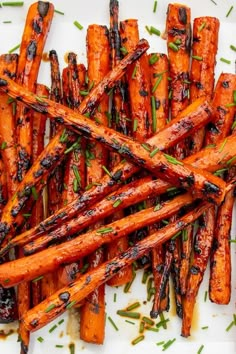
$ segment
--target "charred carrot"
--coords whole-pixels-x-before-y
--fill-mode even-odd
[[[192,101],[200,97],[204,96],[210,99],[212,98],[214,86],[214,71],[216,60],[216,56],[218,48],[218,37],[220,24],[218,19],[213,17],[200,17],[194,19],[193,28],[192,60],[190,78],[190,100]],[[203,127],[197,131],[190,140],[190,146],[189,144],[190,153],[192,154],[198,151],[202,148],[204,140],[205,130]]]
[[[112,124],[111,126],[118,131],[126,135],[130,135],[131,128],[129,119],[130,115],[128,105],[128,95],[126,81],[124,77],[115,85],[113,92],[111,112]],[[119,4],[117,0],[111,0],[109,8],[110,10],[110,21],[109,38],[111,57],[111,64],[112,70],[120,61],[122,56],[121,49],[121,40],[119,30]],[[119,239],[117,242],[111,243],[107,246],[107,259],[111,259],[121,252],[128,248],[128,238],[124,237]],[[132,278],[132,267],[127,267],[116,274],[113,278],[109,280],[108,285],[113,286],[117,286],[128,283]],[[109,158],[109,170],[112,170],[121,160],[120,155],[110,151]],[[111,217],[110,222],[120,219],[125,216],[123,210],[119,210]],[[117,202],[116,206],[120,202]]]
[[[89,86],[96,84],[101,80],[102,80],[109,70],[110,61],[109,60],[109,39],[107,27],[98,25],[89,25],[88,27],[86,40],[87,44],[87,52],[88,68],[87,73]],[[80,329],[80,338],[88,342],[99,344],[103,343],[105,335],[105,287],[102,285],[89,295],[85,303],[81,308],[80,313],[81,322]],[[87,183],[88,185],[101,179],[104,173],[104,169],[108,164],[108,152],[104,146],[97,141],[90,140],[87,144],[86,149],[89,153],[91,159],[87,159]],[[90,118],[99,124],[108,125],[108,119],[107,115],[108,109],[108,95],[105,95],[101,101],[97,110],[92,114]],[[89,269],[97,268],[104,260],[104,250],[100,247],[88,257]],[[101,220],[89,228],[92,230],[97,227],[101,227],[105,223]]]
[[[0,78],[0,89],[7,92],[12,97],[21,100],[30,107],[49,115],[65,125],[72,128],[74,132],[82,132],[88,137],[100,142],[108,148],[119,152],[122,156],[127,157],[135,163],[147,169],[157,176],[171,182],[176,186],[190,189],[196,196],[206,198],[219,204],[224,199],[225,183],[217,177],[205,171],[202,171],[177,160],[170,156],[159,151],[156,152],[155,156],[151,155],[152,150],[157,147],[151,145],[148,149],[143,145],[133,141],[129,138],[120,134],[112,129],[99,125],[86,117],[67,108],[48,100],[44,99],[43,102],[38,102],[37,97],[25,89],[19,86],[9,79],[5,78]],[[18,95],[21,91],[21,96]]]
[[[31,189],[32,185],[37,187],[37,193],[44,187],[40,182],[43,178],[45,179],[56,166],[56,165],[60,163],[60,159],[64,156],[64,153],[71,138],[74,144],[74,134],[72,134],[63,130],[62,132],[57,134],[50,142],[42,154],[29,172],[26,179],[28,182],[23,181],[21,187],[23,192],[27,186]],[[84,113],[87,109],[90,113],[94,108],[106,89],[110,89],[116,80],[117,80],[123,75],[123,71],[132,61],[137,59],[148,47],[147,42],[145,41],[140,41],[135,50],[124,58],[114,71],[110,72],[91,92],[83,101],[80,107],[81,112]],[[14,208],[15,213],[19,215],[19,213],[25,200],[29,198],[29,193],[21,193],[19,189],[15,199],[11,200],[11,203],[17,203],[18,207]],[[15,217],[16,227],[22,222],[22,218]],[[3,225],[5,229],[4,233],[9,234],[11,231],[8,226],[5,228],[6,224]],[[42,99],[37,97],[37,103],[39,99],[42,101]],[[40,178],[36,178],[37,175]],[[10,209],[12,209],[11,205]],[[4,239],[3,233],[2,235]]]
[[[72,286],[61,289],[51,297],[25,314],[22,319],[27,329],[31,331],[38,329],[51,321],[57,316],[64,312],[69,304],[75,304],[79,302],[81,298],[85,298],[92,291],[111,277],[119,269],[130,264],[139,257],[140,257],[151,248],[155,247],[160,244],[166,241],[178,231],[186,227],[188,223],[192,222],[202,214],[209,205],[209,203],[203,202],[200,206],[193,211],[172,224],[168,225],[164,228],[140,241],[134,246],[130,248],[124,253],[94,269],[83,276],[76,282]],[[50,307],[50,311],[44,311]]]

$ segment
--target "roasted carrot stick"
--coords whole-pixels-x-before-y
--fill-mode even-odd
[[[214,86],[214,71],[216,60],[216,56],[218,48],[218,37],[220,24],[218,19],[213,17],[200,17],[194,19],[193,28],[192,60],[190,78],[190,98],[191,102],[200,97],[205,96],[211,99],[212,97]],[[200,129],[191,137],[189,149],[191,154],[195,153],[201,149],[204,141],[205,128]]]
[[[4,165],[6,166],[5,170],[7,181],[7,187],[10,195],[13,195],[16,189],[17,185],[17,157],[16,146],[15,123],[15,119],[14,115],[15,107],[15,102],[10,103],[9,98],[7,95],[1,93],[0,96],[0,140],[2,148],[2,153],[1,153]],[[0,70],[1,74],[6,74],[14,80],[16,73],[18,59],[18,55],[14,54],[0,55]]]
[[[89,25],[88,27],[86,40],[87,42],[87,50],[88,70],[87,70],[89,85],[96,85],[108,73],[110,64],[109,57],[109,40],[107,27],[98,25]],[[88,342],[99,344],[103,343],[105,335],[105,286],[103,285],[89,295],[85,303],[81,308],[80,315],[80,338]],[[98,142],[90,140],[87,144],[86,151],[89,152],[90,159],[87,159],[87,183],[88,185],[101,179],[104,173],[104,169],[108,163],[108,152],[105,147]],[[108,123],[107,113],[108,111],[108,97],[106,94],[101,101],[98,109],[93,114],[91,118],[107,127]],[[101,247],[88,257],[89,269],[97,268],[104,260],[104,251]],[[101,226],[105,223],[101,220],[94,224],[91,229]]]
[[[130,135],[130,123],[128,120],[130,116],[128,105],[128,95],[126,81],[124,77],[115,85],[113,92],[111,112],[112,120],[112,127],[118,131],[126,135]],[[110,0],[110,4],[109,8],[110,12],[110,21],[109,38],[111,57],[111,64],[112,70],[120,61],[122,56],[121,49],[121,40],[119,30],[118,20],[119,14],[119,4],[117,0]],[[113,286],[117,286],[128,283],[132,278],[132,267],[126,267],[109,280],[108,285]],[[118,253],[123,251],[128,248],[128,238],[124,237],[115,242],[108,245],[106,250],[107,258],[108,259],[115,257]],[[109,158],[109,170],[112,170],[121,160],[119,154],[110,151]],[[124,216],[124,210],[119,210],[108,220],[111,222],[120,219]]]
[[[50,142],[42,154],[29,172],[26,179],[28,184],[37,187],[37,192],[39,192],[43,187],[41,180],[46,178],[56,165],[64,155],[64,152],[71,138],[74,143],[74,134],[63,130],[62,134],[59,132]],[[126,56],[116,68],[116,69],[108,74],[91,92],[83,101],[80,107],[81,112],[83,113],[87,111],[91,112],[94,108],[106,89],[110,89],[116,80],[118,80],[123,74],[124,70],[132,61],[137,59],[148,47],[147,42],[145,41],[140,41],[135,50]],[[19,215],[19,212],[25,200],[29,198],[29,194],[22,193],[18,189],[17,197],[10,201],[14,203],[17,202],[18,208],[15,209],[15,213]],[[16,217],[14,222],[15,222],[17,227],[22,222],[21,218]],[[23,191],[27,186],[24,181],[21,186]],[[8,235],[10,231],[7,226],[5,230]],[[44,162],[49,162],[50,164],[46,163],[46,167]],[[39,174],[38,178],[35,177]]]
[[[46,324],[65,311],[68,304],[77,304],[81,299],[86,297],[92,291],[104,282],[108,280],[116,271],[130,264],[138,258],[145,254],[150,249],[166,241],[179,231],[186,227],[188,223],[192,222],[202,214],[207,207],[209,207],[209,203],[203,202],[200,206],[184,216],[182,218],[140,241],[135,246],[131,247],[126,251],[120,255],[85,274],[77,282],[73,283],[68,287],[61,289],[51,297],[40,304],[33,309],[29,311],[23,316],[22,320],[28,330],[33,331],[38,329]],[[50,311],[44,311],[50,307]]]
[[[148,147],[133,141],[129,138],[120,134],[112,129],[99,125],[86,117],[67,108],[48,100],[44,99],[43,102],[38,102],[37,98],[38,97],[16,84],[12,80],[5,78],[0,78],[0,89],[7,92],[12,97],[21,100],[30,107],[49,115],[65,125],[72,128],[76,132],[82,132],[88,137],[100,142],[108,148],[119,152],[122,156],[127,157],[135,163],[147,169],[157,176],[171,182],[176,186],[190,189],[197,197],[210,199],[213,202],[219,203],[223,200],[225,192],[225,182],[205,171],[200,170],[174,159],[174,164],[172,157],[155,150],[155,155],[151,154],[156,147],[152,146]]]
[[[183,336],[189,336],[190,332],[193,310],[197,295],[207,264],[208,259],[210,255],[211,246],[213,241],[213,236],[215,225],[215,208],[211,207],[202,217],[201,224],[205,226],[199,230],[199,236],[197,232],[197,240],[194,247],[195,251],[190,270],[187,283],[187,288],[184,301],[184,311],[182,327],[182,332]],[[233,103],[233,88],[235,85],[230,86],[229,80],[232,76],[232,81],[235,82],[235,75],[225,76],[225,74],[221,74],[218,80],[214,94],[212,103],[215,110],[215,113],[213,118],[213,128],[208,131],[205,140],[206,145],[213,142],[215,143],[222,139],[223,141],[220,146],[220,150],[224,150],[225,135],[229,134],[233,119],[235,110],[234,107],[224,107],[229,103]],[[197,278],[195,273],[191,272],[191,268],[200,268],[200,272],[197,272]],[[204,248],[204,255],[202,249],[203,245],[200,243],[204,241],[209,246]],[[221,121],[225,122],[225,130],[221,125]],[[215,125],[218,129],[213,129]],[[195,253],[199,251],[199,255]],[[198,265],[201,261],[201,266]],[[224,248],[223,244],[221,248]]]

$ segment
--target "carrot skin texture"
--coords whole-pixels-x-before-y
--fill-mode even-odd
[[[120,255],[96,268],[84,275],[76,282],[71,284],[70,287],[66,287],[62,289],[33,309],[29,311],[23,316],[22,320],[28,330],[33,331],[40,328],[65,311],[67,305],[73,301],[80,302],[81,298],[85,297],[100,285],[109,279],[119,269],[130,264],[139,257],[143,255],[149,249],[163,243],[171,237],[178,231],[182,229],[204,212],[209,205],[207,202],[204,202],[191,213],[187,214],[176,222],[167,226],[159,231],[138,242],[135,246],[130,248]],[[47,312],[44,310],[51,305],[56,305],[51,311]],[[64,302],[61,299],[63,294],[67,294],[68,301]]]
[[[177,163],[178,166],[169,161],[167,157],[158,151],[154,157],[150,157],[150,153],[138,143],[134,142],[127,137],[120,134],[112,129],[98,125],[79,113],[75,113],[69,109],[45,99],[39,103],[33,94],[30,94],[26,89],[21,88],[22,93],[21,97],[22,101],[38,111],[50,114],[50,116],[56,117],[56,120],[71,128],[76,132],[83,132],[86,136],[102,143],[108,148],[119,152],[122,156],[127,157],[140,166],[147,169],[157,176],[172,183],[176,186],[190,189],[194,195],[200,198],[206,198],[219,204],[224,198],[225,186],[225,182],[205,171],[201,171],[183,163]],[[1,90],[7,90],[9,95],[19,99],[18,93],[20,88],[15,83],[8,79],[0,80],[2,83]],[[151,149],[156,148],[151,145]]]

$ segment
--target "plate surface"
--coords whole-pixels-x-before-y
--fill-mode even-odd
[[[158,333],[152,332],[146,332],[144,341],[135,346],[129,344],[138,334],[138,323],[134,325],[128,323],[117,315],[116,311],[138,300],[143,303],[146,299],[146,289],[141,283],[141,274],[138,275],[129,294],[124,294],[122,289],[116,289],[106,288],[107,315],[112,317],[120,331],[115,331],[108,321],[106,327],[106,338],[103,346],[90,345],[79,340],[76,321],[70,316],[64,315],[65,322],[50,334],[49,330],[53,324],[31,335],[30,354],[69,353],[68,343],[75,342],[75,353],[93,354],[91,353],[114,354],[140,354],[146,351],[153,353],[162,353],[162,347],[155,344],[159,342],[175,338],[175,342],[168,350],[169,354],[174,353],[188,354],[197,353],[201,345],[205,345],[202,354],[236,354],[236,325],[229,331],[225,331],[236,312],[235,306],[236,292],[235,256],[236,244],[232,244],[233,273],[232,278],[232,297],[229,306],[217,306],[208,300],[204,302],[204,295],[208,288],[208,273],[205,277],[199,293],[195,311],[192,335],[189,339],[185,339],[180,336],[181,323],[174,314],[173,304],[166,318],[170,319],[167,330],[162,329]],[[93,23],[109,25],[109,0],[54,0],[55,8],[65,13],[65,16],[56,13],[48,38],[45,50],[56,49],[59,55],[61,70],[65,65],[64,56],[69,51],[73,51],[78,54],[78,61],[86,63],[86,48],[85,39],[87,25]],[[220,19],[220,32],[216,71],[216,80],[221,72],[235,72],[235,65],[236,53],[229,49],[230,44],[236,45],[236,5],[228,17],[225,16],[234,1],[218,0],[214,2],[210,0],[182,0],[181,2],[191,7],[192,13],[192,19],[199,16],[214,16]],[[139,19],[140,38],[144,37],[150,41],[150,52],[166,52],[166,42],[158,37],[149,35],[145,29],[145,25],[152,25],[164,31],[168,0],[159,0],[156,13],[152,13],[154,0],[120,0],[120,21],[130,17]],[[0,54],[5,53],[20,42],[27,10],[32,1],[26,0],[22,8],[11,8],[5,7],[0,9],[0,31],[1,35],[0,48]],[[0,352],[4,354],[14,354],[19,353],[19,345],[16,333],[4,340],[0,340]],[[49,63],[41,63],[39,82],[49,85]],[[148,316],[151,306],[150,302],[142,306],[141,313]],[[85,27],[80,31],[73,24],[74,19],[78,21]],[[222,63],[219,59],[223,57],[231,60],[231,64]],[[0,325],[0,329],[15,328],[13,324],[6,326]],[[235,236],[236,227],[235,222],[232,227],[232,237]],[[3,24],[2,21],[12,20],[12,24]],[[42,344],[37,339],[40,335],[44,340]],[[113,301],[115,292],[117,296],[117,302]],[[63,345],[63,348],[57,348],[56,345]],[[205,325],[208,329],[202,330]]]

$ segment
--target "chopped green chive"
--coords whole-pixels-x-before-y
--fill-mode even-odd
[[[130,324],[135,325],[135,323],[131,321],[127,320],[124,321]]]
[[[1,23],[8,24],[12,23],[13,22],[9,20],[10,21],[4,21]]]
[[[213,0],[210,1],[216,5],[218,4]]]
[[[231,163],[235,161],[236,157],[235,155],[234,157],[233,157],[226,162],[227,165],[231,165]]]
[[[121,316],[124,317],[126,317],[136,319],[140,319],[140,315],[141,317],[140,313],[136,312],[132,312],[124,310],[117,310],[117,312],[116,313]]]
[[[157,342],[156,345],[160,346],[164,344],[166,342],[162,341],[161,342]]]
[[[112,176],[109,170],[103,165],[102,168],[106,174],[110,177],[112,177]]]
[[[143,333],[145,328],[145,324],[142,320],[139,325],[139,333]]]
[[[144,270],[142,278],[142,282],[141,280],[142,284],[146,284],[148,278],[151,273],[150,271],[146,270]]]
[[[146,25],[145,28],[149,34],[149,35],[153,35],[152,34],[149,27]]]
[[[209,145],[205,146],[206,149],[211,148],[215,148],[216,145],[214,144],[207,144]]]
[[[124,46],[120,48],[120,50],[124,56],[125,55],[128,54],[128,51]]]
[[[163,347],[162,351],[164,351],[168,349],[176,340],[176,338],[175,338],[171,340],[168,340],[163,346]]]
[[[226,15],[227,18],[231,13],[233,9],[233,6],[231,6]]]
[[[234,51],[236,51],[236,46],[232,45],[230,45],[230,49]]]
[[[105,228],[104,228],[97,230],[97,233],[104,234],[108,233],[113,231],[113,228],[109,227]]]
[[[154,207],[154,211],[159,211],[162,207],[163,206],[159,203]]]
[[[205,28],[206,24],[206,22],[203,22],[198,28],[199,33],[200,32]]]
[[[36,339],[38,340],[41,344],[44,340],[41,336]]]
[[[168,45],[169,48],[176,52],[179,50],[179,47],[175,44],[173,42],[169,42]]]
[[[10,282],[10,279],[8,278],[4,280],[5,285],[6,284]]]
[[[204,302],[206,302],[208,297],[208,293],[209,292],[205,291],[204,296]]]
[[[67,135],[66,129],[64,129],[60,137],[60,143],[64,143],[67,142],[68,138],[68,133]]]
[[[66,309],[70,309],[76,304],[76,300],[74,300],[70,302],[66,307]]]
[[[183,165],[183,162],[179,161],[172,156],[165,153],[164,154],[164,155],[167,161],[172,164],[177,165]]]
[[[9,55],[10,54],[14,52],[18,49],[20,48],[20,44],[17,45],[8,51]]]
[[[111,317],[109,315],[108,318],[109,321],[116,331],[120,330],[118,328]]]
[[[182,235],[182,230],[181,230],[175,234],[171,239],[174,240],[181,235]]]
[[[156,148],[150,152],[150,156],[151,158],[155,156],[159,151],[159,148]]]
[[[187,229],[183,229],[185,230],[182,230],[182,241],[185,242],[188,240],[188,234]]]
[[[69,346],[70,354],[75,354],[75,344],[74,343],[70,343]]]
[[[87,96],[89,93],[89,91],[84,90],[80,90],[79,92],[81,96]],[[88,116],[89,118],[89,115]]]
[[[167,322],[169,322],[169,319],[165,319],[164,314],[162,313],[160,313],[160,317],[161,321],[156,324],[157,329],[158,328],[163,327],[163,329],[167,329]]]
[[[227,140],[227,138],[225,139],[224,140],[219,149],[220,154],[223,150],[226,144]]]
[[[156,34],[154,35],[160,36],[161,34],[160,30],[159,30],[156,28],[152,26],[150,26],[150,30],[149,28],[151,34]]]
[[[231,64],[231,61],[226,59],[222,57],[221,56],[220,61],[226,63],[227,64]]]
[[[113,205],[114,208],[116,208],[123,202],[121,201],[123,200],[119,199],[115,201]]]
[[[198,350],[197,354],[200,354],[203,350],[204,349],[204,345],[201,345],[199,349]]]
[[[81,177],[77,166],[76,165],[72,165],[72,169],[75,177],[79,184],[80,184],[81,180]]]
[[[151,101],[152,117],[152,127],[153,133],[156,133],[157,127],[157,123],[156,108],[156,101],[155,96],[151,96]]]
[[[156,63],[159,59],[159,58],[156,53],[155,53],[151,55],[149,59],[149,64],[152,65]]]
[[[113,298],[113,302],[116,302],[117,298],[117,294],[115,293],[114,292]]]
[[[232,243],[236,243],[236,239],[230,239],[229,242]]]
[[[64,321],[66,320],[62,319],[58,322],[58,325],[61,325],[63,322],[64,324]]]
[[[49,333],[52,333],[57,327],[57,325],[52,326],[49,330]]]
[[[126,308],[126,311],[131,311],[135,309],[136,309],[136,308],[141,306],[140,303],[141,302],[136,302],[130,305]]]
[[[82,31],[83,27],[79,22],[75,20],[73,23],[80,31],[81,29]]]
[[[83,274],[85,274],[89,267],[89,263],[85,263],[87,264],[84,264],[82,268],[80,269],[80,273]]]
[[[40,276],[32,280],[33,283],[35,283],[41,280],[42,278],[43,280],[43,276]]]
[[[159,329],[153,327],[147,326],[144,328],[149,331],[158,332],[159,332]]]
[[[130,290],[131,286],[133,283],[136,277],[136,273],[134,271],[132,279],[131,278],[131,282],[130,280],[129,282],[125,284],[124,289],[124,293],[126,293]]]
[[[236,90],[233,90],[233,102],[236,103]]]
[[[63,348],[65,346],[57,344],[54,346],[57,348]]]
[[[149,317],[143,316],[142,318],[142,322],[143,321],[149,325],[152,326],[156,323],[151,319]]]
[[[3,150],[7,148],[7,142],[3,141],[5,142],[2,142],[1,147],[2,151]]]
[[[64,12],[62,12],[56,9],[54,9],[54,12],[61,15],[64,15]]]
[[[235,107],[236,106],[236,102],[233,102],[225,105],[226,108]]]
[[[138,119],[134,119],[133,122],[133,132],[136,132],[137,131],[138,123]]]
[[[144,335],[142,335],[138,337],[133,340],[132,340],[131,344],[134,345],[135,345],[144,340],[145,336],[144,338]]]
[[[153,13],[156,13],[157,7],[157,0],[154,1],[153,9]]]
[[[158,79],[156,81],[152,89],[152,93],[154,93],[162,80],[163,76],[161,74]]]
[[[147,151],[150,152],[150,147],[146,144],[144,143],[140,145]]]
[[[2,6],[9,6],[16,7],[20,7],[24,5],[24,2],[2,2]]]
[[[229,168],[224,168],[220,169],[214,172],[214,175],[219,176],[221,176],[221,174],[229,170],[227,169]]]
[[[34,185],[31,189],[31,190],[34,200],[38,200],[38,195],[35,187]]]
[[[204,326],[200,328],[203,330],[205,330],[209,328],[208,326]]]
[[[133,70],[132,77],[131,75],[132,79],[135,79],[137,70],[137,66],[135,66]]]
[[[55,304],[52,304],[48,306],[44,311],[46,313],[47,313],[53,310],[56,306]]]
[[[201,61],[204,59],[200,56],[192,55],[192,59],[199,60],[197,61]]]

